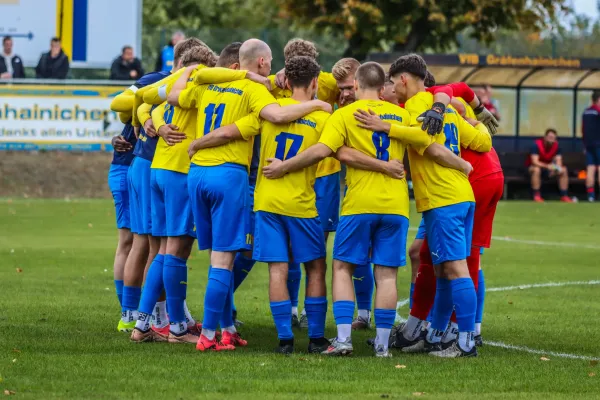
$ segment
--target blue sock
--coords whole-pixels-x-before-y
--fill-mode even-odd
[[[327,298],[323,296],[324,297],[306,297],[304,305],[306,311],[308,322],[308,332],[309,338],[314,339],[323,338],[324,336],[327,308]]]
[[[412,309],[413,305],[413,298],[415,286],[415,283],[411,283],[410,285],[409,300],[409,308]]]
[[[215,268],[211,268],[209,274],[208,284],[207,284],[204,303],[204,310],[203,329],[212,330],[216,330],[219,321],[229,294],[229,290],[232,280],[232,272],[225,269]]]
[[[138,309],[140,301],[142,289],[139,287],[128,286],[124,286],[123,291],[122,301],[122,305],[123,311],[134,311]]]
[[[334,317],[336,325],[347,324],[352,324],[354,314],[354,310],[355,306],[353,301],[344,300],[342,301],[335,301],[333,304],[333,309]]]
[[[478,282],[477,295],[477,309],[475,323],[481,323],[484,310],[485,290],[485,283],[483,270],[479,270]]]
[[[374,281],[373,270],[370,263],[363,265],[357,265],[353,274],[353,280],[357,305],[358,310],[372,310],[372,301],[374,289]]]
[[[220,319],[219,324],[222,329],[230,327],[234,325],[233,316],[233,287],[234,275],[232,272],[231,277],[231,283],[229,289]]]
[[[155,256],[155,257],[148,270],[138,309],[139,312],[151,315],[155,305],[161,294],[164,288],[163,277],[164,260],[166,256],[159,254]]]
[[[124,285],[123,280],[114,280],[115,288],[116,288],[116,292],[119,302],[119,303],[122,308],[122,303],[123,287]]]
[[[166,294],[167,305],[171,324],[186,322],[184,307],[184,302],[186,298],[187,290],[187,269],[186,260],[172,255],[166,254],[164,261],[163,277]]]
[[[297,307],[301,282],[302,274],[301,268],[299,263],[291,262],[289,265],[287,283],[288,290],[292,307]]]
[[[233,272],[233,291],[235,292],[237,289],[246,278],[257,261],[250,259],[246,257],[239,251],[236,256],[234,261]]]
[[[475,318],[477,306],[477,298],[473,282],[471,278],[460,278],[451,281],[452,292],[452,296],[459,332],[475,332]]]
[[[376,328],[391,329],[394,323],[396,314],[396,309],[383,309],[375,308],[374,313]]]
[[[566,196],[568,196],[568,190],[560,190],[560,195],[561,197]]]
[[[442,278],[437,278],[436,292],[433,309],[431,312],[432,319],[431,328],[443,332],[446,330],[449,321],[453,310],[453,298],[452,281]]]
[[[292,312],[292,306],[290,300],[284,300],[286,301],[274,302],[270,302],[270,306],[273,317],[278,334],[279,340],[290,340],[294,338],[291,326]]]

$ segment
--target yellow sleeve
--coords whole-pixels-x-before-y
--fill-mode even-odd
[[[134,97],[134,101],[132,109],[132,120],[131,124],[135,127],[141,126],[140,125],[140,120],[139,122],[137,111],[139,107],[143,104],[143,98],[137,96],[137,95]]]
[[[166,101],[158,106],[152,111],[151,115],[154,127],[157,133],[161,126],[167,125],[164,119],[164,109],[167,104]]]
[[[425,151],[424,150],[435,141],[433,136],[429,135],[424,131],[419,128],[415,127],[402,126],[398,124],[392,123],[389,133],[389,137],[394,139],[399,140],[406,144],[410,145],[422,154],[419,150]]]
[[[417,98],[411,98],[405,105],[405,109],[411,114],[410,126],[422,126],[422,123],[417,121],[417,118],[423,113],[429,110],[431,106],[429,105],[419,97]]]
[[[131,113],[130,111],[128,112],[119,112],[118,115],[120,121],[124,124],[128,123],[131,119]]]
[[[117,112],[131,112],[133,106],[135,94],[131,88],[128,89],[116,96],[112,101],[110,107],[111,110]]]
[[[185,109],[196,108],[198,102],[201,97],[204,90],[205,86],[199,86],[196,85],[189,87],[180,92],[179,97],[179,106]]]
[[[151,118],[151,114],[150,114],[152,106],[152,105],[144,103],[138,107],[137,112],[138,119],[141,125],[143,126],[147,120]]]
[[[326,122],[318,142],[324,144],[328,147],[335,153],[338,149],[344,145],[346,141],[347,133],[345,128],[345,124],[343,120],[343,116],[339,113],[334,113]]]
[[[337,86],[337,82],[331,73],[325,72],[320,72],[318,79],[318,99],[327,102],[333,106],[338,101],[339,95],[339,90]]]
[[[235,124],[239,130],[243,138],[247,140],[254,136],[258,135],[260,132],[260,119],[253,114],[249,114],[248,116],[242,118],[235,122]]]
[[[141,88],[136,91],[136,97],[144,98],[145,94],[150,91],[158,88],[162,86],[170,83],[172,84],[177,81],[177,80],[181,75],[185,69],[180,69],[172,74],[154,83]]]
[[[150,88],[142,94],[143,96],[143,102],[147,104],[155,105],[160,104],[165,101],[166,101],[168,93],[167,88],[167,84],[158,87],[154,87]]]
[[[216,67],[214,68],[203,68],[199,70],[196,70],[194,81],[195,85],[210,84],[215,84],[239,80],[245,79],[247,74],[247,70],[236,70],[225,68]]]
[[[460,135],[460,144],[462,147],[470,149],[477,152],[486,152],[490,151],[492,144],[491,136],[485,125],[481,123],[477,124],[477,127],[474,127],[461,117],[458,115],[458,127]]]
[[[268,105],[272,104],[277,102],[271,93],[267,89],[264,85],[256,83],[248,88],[251,88],[250,93],[249,103],[251,112],[258,118],[262,109]]]

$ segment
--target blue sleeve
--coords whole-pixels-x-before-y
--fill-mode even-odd
[[[169,75],[169,73],[159,72],[151,72],[143,76],[137,81],[136,81],[134,85],[139,88],[152,84],[161,80],[167,76]]]
[[[539,150],[536,144],[533,144],[530,149],[530,154],[533,155],[539,155]]]

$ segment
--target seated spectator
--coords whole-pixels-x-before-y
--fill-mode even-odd
[[[171,40],[168,45],[161,49],[160,48],[155,68],[155,71],[160,71],[169,72],[173,69],[174,47],[180,41],[185,39],[185,35],[182,31],[178,31],[173,34]]]
[[[25,72],[23,62],[21,58],[17,55],[13,53],[13,42],[12,37],[6,35],[3,39],[3,48],[2,57],[0,57],[0,79],[25,78]]]
[[[543,202],[544,200],[541,195],[541,188],[542,180],[546,180],[552,178],[557,178],[560,191],[561,201],[571,203],[572,199],[568,195],[568,190],[569,180],[567,167],[562,165],[562,157],[560,148],[558,144],[556,129],[547,129],[543,138],[537,139],[531,149],[527,162],[531,179],[531,185],[535,202]]]
[[[49,52],[42,54],[36,68],[36,78],[41,79],[65,79],[69,71],[69,62],[68,58],[62,49],[60,39],[55,37],[51,39]]]
[[[122,54],[113,61],[111,68],[110,79],[113,80],[136,80],[145,74],[140,60],[134,56],[133,48],[130,46],[124,46],[122,50]]]

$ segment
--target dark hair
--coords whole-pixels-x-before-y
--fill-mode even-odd
[[[556,135],[557,135],[557,133],[556,129],[552,128],[548,128],[545,132],[544,136],[548,136],[551,132],[552,133]]]
[[[598,102],[599,99],[600,101],[600,90],[594,90],[592,93],[592,102],[594,103]]]
[[[427,87],[432,87],[436,85],[436,81],[434,77],[429,70],[427,70],[426,75],[424,79],[424,85]]]
[[[185,67],[195,64],[200,64],[204,65],[208,67],[214,67],[217,61],[217,57],[215,53],[207,47],[201,46],[197,46],[192,48],[187,51],[182,55],[180,60],[182,65]]]
[[[5,36],[3,39],[3,43],[4,45],[7,41],[12,40],[12,37],[10,36]]]
[[[52,37],[51,40],[51,44],[52,42],[56,42],[60,43],[61,42],[60,38],[56,37]]]
[[[239,56],[239,52],[242,42],[233,42],[225,47],[221,52],[218,58],[217,66],[222,67],[228,67],[233,64],[237,63],[238,64],[240,63]]]
[[[378,90],[382,88],[386,81],[386,76],[383,67],[379,64],[375,62],[366,62],[361,65],[357,70],[355,75],[355,79],[358,83],[359,88],[364,89],[374,89]]]
[[[408,55],[402,56],[392,63],[389,70],[389,75],[393,77],[394,76],[404,73],[408,73],[423,80],[426,78],[427,69],[427,65],[422,57],[416,54],[410,54]]]
[[[130,49],[133,50],[133,47],[128,45],[124,45],[126,46],[123,46],[122,50],[122,54],[124,54],[126,50]]]
[[[289,83],[292,88],[297,87],[307,88],[313,79],[319,76],[321,68],[314,58],[307,56],[295,56],[285,61],[285,74]]]
[[[284,48],[284,59],[287,60],[293,57],[300,56],[307,56],[316,60],[319,54],[314,43],[300,38],[294,38],[287,42]]]
[[[199,39],[194,37],[190,37],[179,42],[175,45],[174,50],[174,65],[177,66],[177,64],[185,52],[186,52],[192,48],[198,46],[203,46],[209,48],[204,42]]]

